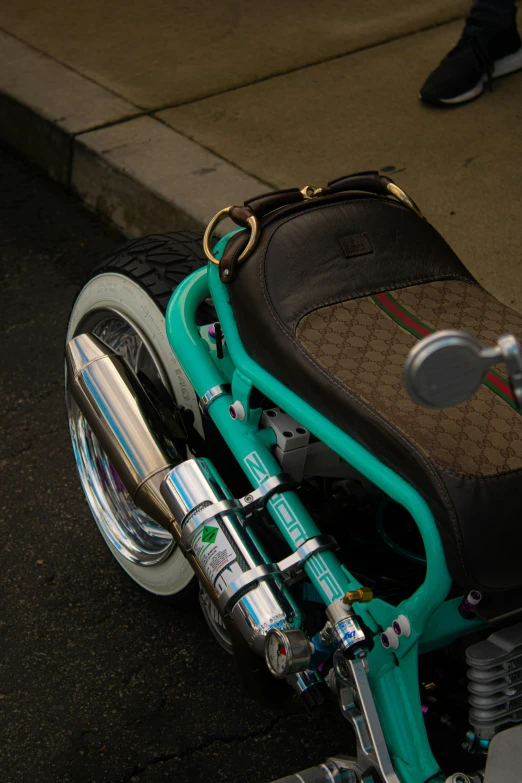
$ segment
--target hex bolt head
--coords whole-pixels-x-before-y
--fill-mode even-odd
[[[381,635],[381,642],[386,649],[391,648],[396,650],[399,646],[399,636],[395,631],[390,625]]]
[[[394,629],[398,635],[401,635],[407,638],[411,636],[412,629],[411,628],[411,624],[408,618],[404,614],[400,614],[397,618],[393,625]],[[400,634],[395,628],[395,623],[397,623],[400,629]]]
[[[244,407],[241,402],[235,401],[229,408],[229,413],[230,417],[234,420],[243,421],[245,418],[245,411]]]

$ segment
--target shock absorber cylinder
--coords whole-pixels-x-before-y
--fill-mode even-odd
[[[173,515],[180,522],[183,547],[195,557],[219,596],[228,595],[226,610],[253,650],[263,656],[266,635],[273,628],[290,628],[295,618],[294,605],[277,569],[266,562],[245,527],[241,509],[209,460],[190,459],[173,468],[163,480],[162,494]]]

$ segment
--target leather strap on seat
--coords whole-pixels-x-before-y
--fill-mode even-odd
[[[278,209],[308,201],[315,204],[319,198],[352,191],[361,191],[383,196],[395,195],[393,188],[399,190],[390,178],[380,175],[378,171],[369,171],[356,173],[341,177],[331,181],[326,187],[316,190],[312,188],[292,188],[261,195],[247,200],[242,206],[233,206],[230,210],[229,217],[239,226],[247,228],[249,217],[255,216],[260,223],[260,231],[263,227],[261,221],[269,214]],[[235,279],[238,262],[238,257],[246,245],[247,237],[238,236],[236,240],[228,243],[219,265],[220,277],[221,281],[228,284]],[[308,190],[314,191],[317,195],[310,196],[306,194]]]
[[[326,190],[325,188],[326,193],[334,193],[356,190],[367,191],[375,193],[379,195],[389,195],[388,184],[395,184],[390,178],[380,175],[378,171],[370,171],[356,173],[336,179],[328,183]]]
[[[253,198],[245,201],[245,206],[249,207],[259,220],[270,212],[278,208],[303,201],[305,198],[298,188],[285,189],[287,190],[276,191]]]
[[[357,190],[366,191],[382,195],[389,194],[387,188],[390,183],[394,184],[390,178],[380,175],[378,171],[356,173],[338,178],[329,182],[326,187],[320,189],[320,196],[325,196],[335,193]],[[259,219],[278,208],[301,202],[307,198],[299,188],[291,188],[286,190],[276,191],[246,200],[244,204],[244,208],[249,208],[254,215]],[[239,206],[232,209],[241,209]],[[230,216],[234,219],[232,212]]]

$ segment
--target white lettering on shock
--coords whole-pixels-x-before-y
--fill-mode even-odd
[[[269,504],[289,534],[295,546],[299,546],[307,540],[306,532],[292,510],[286,498],[279,494],[270,499]],[[315,555],[308,561],[325,594],[333,601],[343,596],[344,592],[320,555]],[[261,484],[270,477],[269,472],[256,451],[246,456],[244,462],[256,481]]]

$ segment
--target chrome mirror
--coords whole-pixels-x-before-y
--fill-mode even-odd
[[[515,398],[519,406],[522,407],[522,363],[519,343],[513,335],[505,335],[499,338],[496,346],[487,349],[477,338],[464,332],[453,330],[442,330],[422,339],[410,352],[404,368],[404,382],[407,392],[414,401],[426,407],[441,408],[456,406],[466,401],[477,392],[487,373],[492,366],[503,360],[507,366]]]

